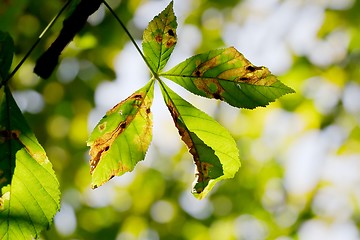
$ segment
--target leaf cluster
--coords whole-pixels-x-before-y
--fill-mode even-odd
[[[99,187],[112,178],[133,170],[136,164],[144,158],[151,141],[152,115],[150,108],[152,103],[154,82],[158,82],[166,105],[182,140],[186,145],[193,158],[196,169],[193,193],[197,198],[203,198],[219,180],[233,177],[240,167],[239,153],[236,143],[227,130],[212,118],[185,100],[169,88],[165,83],[163,77],[169,79],[195,94],[208,98],[217,99],[239,108],[254,108],[265,105],[283,95],[294,91],[283,84],[265,67],[257,67],[252,64],[240,53],[233,47],[208,51],[194,56],[180,63],[168,71],[162,72],[177,44],[177,23],[172,1],[166,8],[150,22],[144,32],[142,46],[144,59],[153,76],[146,85],[108,111],[94,129],[88,141],[90,147],[92,183],[93,188]]]

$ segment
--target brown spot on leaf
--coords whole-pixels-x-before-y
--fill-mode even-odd
[[[259,70],[263,70],[263,67],[259,67],[250,65],[246,67],[246,70],[250,72],[253,72]]]
[[[170,48],[176,44],[176,39],[170,38],[166,43],[166,47],[169,48]]]
[[[169,29],[168,32],[169,35],[173,37],[175,36],[175,34],[173,30],[171,29]]]
[[[0,130],[0,136],[5,137],[3,136],[7,136],[7,132],[9,131],[5,130]]]
[[[218,55],[210,59],[205,62],[202,62],[196,65],[200,71],[208,70],[215,67],[225,64],[224,67],[219,75],[215,76],[219,79],[234,81],[239,82],[245,82],[248,84],[267,86],[271,85],[278,80],[274,77],[266,67],[261,66],[259,67],[255,66],[240,53],[234,48],[229,48],[225,50]]]
[[[161,34],[159,34],[155,36],[155,41],[160,44],[162,43],[162,39],[163,39]]]
[[[206,97],[218,99],[223,100],[223,98],[222,94],[224,93],[224,89],[216,79],[212,79],[208,78],[209,79],[203,79],[199,78],[194,80],[194,83],[197,88],[198,89],[202,91]]]
[[[187,146],[189,151],[192,155],[194,160],[195,166],[196,164],[197,173],[195,174],[197,178],[197,182],[201,182],[201,183],[209,180],[209,177],[207,176],[208,172],[208,165],[204,164],[200,162],[200,157],[196,148],[195,147],[193,138],[197,138],[196,134],[191,134],[184,124],[180,118],[179,120],[179,114],[175,107],[171,101],[170,100],[167,104],[169,110],[171,114],[175,124],[176,128],[177,128],[182,140]],[[205,168],[206,171],[202,170]]]
[[[247,71],[254,72],[256,69],[252,66],[247,66],[246,69]]]
[[[11,137],[14,139],[18,139],[20,135],[20,132],[16,130],[11,132]]]
[[[200,77],[201,76],[201,72],[198,70],[195,71],[195,76]]]
[[[223,100],[223,98],[220,94],[216,92],[217,93],[213,93],[213,97],[216,99],[221,100]]]
[[[240,68],[238,69],[233,70],[232,74],[236,76],[236,75],[240,76],[234,81],[245,82],[249,84],[259,85],[268,86],[272,84],[277,80],[276,77],[270,77],[273,76],[270,72],[266,67],[260,67],[248,65],[244,70]]]
[[[132,97],[137,100],[141,100],[142,99],[142,95],[141,94],[137,94]]]
[[[173,105],[171,101],[170,100],[167,104],[167,106],[170,112],[174,122],[177,128],[179,114],[178,113],[176,109]],[[179,128],[178,129],[180,132]]]
[[[101,152],[99,155],[99,158],[90,160],[90,174],[92,174],[92,173],[95,169],[100,159]]]
[[[101,158],[109,149],[114,140],[123,132],[125,128],[127,123],[125,122],[130,121],[134,118],[130,115],[126,120],[126,121],[122,122],[118,125],[114,131],[105,134],[100,138],[96,139],[92,145],[90,151],[91,160],[90,161],[90,173],[92,174],[99,162]]]
[[[3,143],[8,140],[8,136],[7,138],[8,134],[7,136],[7,131],[3,130],[1,130],[0,133],[0,143]]]
[[[99,130],[102,131],[104,130],[106,126],[106,122],[103,123],[99,125]]]
[[[204,178],[205,181],[209,181],[210,180],[209,173],[210,168],[214,166],[213,165],[209,163],[205,162],[201,162],[201,169],[202,173],[205,177]]]
[[[148,115],[151,111],[151,109],[149,108],[148,109],[147,107],[146,112]]]
[[[198,185],[200,184],[197,184],[194,188],[196,189],[194,189],[197,194],[201,194],[199,193],[203,192],[204,188],[203,186],[199,187]]]
[[[120,122],[120,128],[123,129],[126,127],[126,122],[122,122],[121,124]]]
[[[136,100],[142,100],[143,96],[142,95],[138,93],[134,93],[134,94],[130,96],[124,100],[117,104],[107,112],[107,115],[109,115],[114,112],[119,111],[120,116],[121,115],[123,114],[122,110],[119,110],[119,107],[123,105],[124,103],[125,102],[132,98]]]
[[[0,185],[2,185],[7,182],[8,182],[8,178],[2,175],[4,175],[4,172],[0,170],[0,177],[1,175],[0,180]],[[0,206],[1,208],[1,203]]]
[[[20,131],[18,130],[1,130],[0,133],[0,143],[3,142],[7,141],[12,139],[19,140],[20,135]]]
[[[125,129],[132,121],[135,117],[137,113],[132,113],[127,115],[125,121],[120,122],[116,128],[112,132],[108,132],[104,134],[98,138],[91,144],[90,153],[91,158],[90,163],[90,173],[92,174],[101,159],[107,152],[114,141]],[[121,115],[126,114],[122,112],[121,106],[127,101],[131,101],[135,102],[133,105],[134,108],[140,109],[144,103],[143,98],[143,94],[135,93],[129,97],[113,107],[112,109],[107,112],[107,115],[111,114],[118,111]],[[101,129],[101,125],[98,127]]]

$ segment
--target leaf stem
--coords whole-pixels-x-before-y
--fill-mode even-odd
[[[107,7],[110,12],[115,18],[117,21],[121,26],[130,39],[133,44],[141,56],[151,72],[156,79],[158,79],[158,75],[150,66],[150,65],[142,52],[140,48],[125,25],[117,15],[108,3],[104,0],[103,1],[104,5]]]
[[[160,87],[166,95],[169,100],[173,103],[173,102],[165,86],[166,86],[164,82],[160,79],[160,77],[156,78],[157,79],[160,86]],[[180,118],[182,117],[180,116],[179,116]]]
[[[35,48],[39,43],[44,35],[54,24],[63,12],[68,6],[71,2],[73,0],[68,0],[57,14],[45,28],[38,38],[29,50],[22,59],[17,65],[14,69],[2,83],[1,81],[0,88],[4,85],[6,85],[8,81],[12,78],[19,69],[30,55]]]

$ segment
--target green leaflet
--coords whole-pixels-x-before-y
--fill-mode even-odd
[[[196,197],[200,199],[206,196],[215,184],[217,182],[223,179],[232,178],[238,170],[240,166],[239,155],[238,149],[234,140],[228,131],[217,122],[205,113],[201,111],[183,99],[164,84],[162,82],[161,86],[165,102],[170,112],[181,137],[189,149],[189,151],[193,156],[197,171],[193,192]]]
[[[173,2],[170,2],[166,9],[153,19],[145,30],[143,35],[143,39],[142,46],[146,60],[147,60],[150,68],[156,73],[162,70],[166,64],[174,48],[177,41],[176,31],[177,25],[176,18],[173,11]]]
[[[285,94],[295,92],[291,89],[283,84],[265,67],[257,67],[252,64],[240,53],[234,47],[224,49],[212,50],[206,53],[196,55],[179,64],[167,72],[161,75],[171,80],[185,88],[191,92],[205,97],[219,99],[228,103],[233,106],[241,108],[254,108],[260,106],[264,106]]]
[[[0,87],[2,86],[2,82],[7,78],[9,70],[10,69],[13,57],[14,48],[14,44],[12,39],[8,33],[3,33],[5,32],[0,31]]]
[[[127,172],[132,171],[137,163],[144,159],[147,150],[152,139],[152,115],[150,109],[153,98],[153,90],[154,82],[152,79],[147,85],[134,93],[126,99],[110,109],[93,130],[88,141],[88,146],[91,147],[90,152],[91,158],[90,162],[92,178],[92,187],[95,188],[105,183],[115,176],[119,176]]]
[[[13,98],[10,91],[6,85],[0,91],[0,197],[0,239],[27,239],[36,238],[42,230],[47,229],[50,225],[54,216],[59,208],[59,202],[60,196],[59,185],[51,164],[47,157],[45,152],[28,126],[21,112]]]

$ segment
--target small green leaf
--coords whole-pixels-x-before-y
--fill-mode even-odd
[[[196,197],[200,199],[206,196],[216,183],[221,180],[233,177],[240,167],[239,154],[237,146],[234,140],[228,131],[217,122],[205,113],[201,111],[183,99],[169,88],[163,83],[161,83],[162,90],[165,102],[171,114],[175,124],[183,141],[184,141],[193,157],[196,167],[197,172],[193,192]]]
[[[90,152],[91,159],[90,162],[90,172],[92,175],[92,187],[97,188],[105,183],[115,176],[119,176],[125,173],[133,170],[135,166],[139,161],[143,160],[152,138],[152,115],[150,109],[153,98],[153,92],[154,80],[151,80],[147,85],[134,93],[126,99],[109,110],[96,126],[91,134],[87,143],[91,147]]]
[[[49,228],[54,216],[59,209],[59,202],[60,196],[59,185],[51,164],[46,155],[45,151],[39,143],[27,124],[21,112],[13,98],[9,89],[6,86],[0,89],[0,239],[28,239],[37,238],[42,230]]]
[[[10,35],[1,31],[0,32],[0,86],[2,85],[1,83],[7,78],[11,65],[13,57],[14,49],[14,44],[12,39]]]
[[[240,53],[235,48],[231,47],[230,48],[214,50],[201,54],[196,55],[179,64],[167,72],[161,75],[175,82],[191,92],[205,97],[218,99],[226,102],[233,106],[241,108],[254,108],[260,106],[264,106],[285,94],[295,92],[291,89],[283,84],[265,67],[257,67],[252,64]]]
[[[171,1],[167,8],[158,15],[150,22],[148,26],[145,30],[143,36],[143,40],[142,45],[145,57],[149,64],[152,70],[157,73],[163,69],[167,62],[174,48],[177,41],[176,31],[177,25],[176,18],[173,11],[173,2]]]

